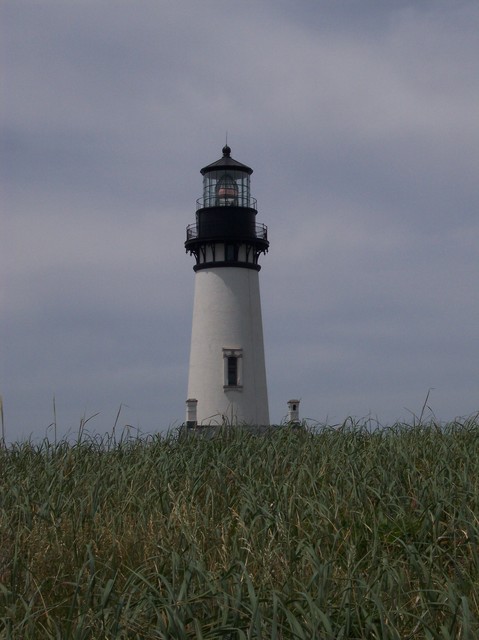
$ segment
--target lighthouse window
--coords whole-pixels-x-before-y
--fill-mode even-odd
[[[237,390],[242,388],[242,349],[223,349],[224,371],[224,389],[235,387]]]
[[[237,358],[233,356],[234,357],[228,357],[227,362],[227,375],[228,377],[227,382],[227,386],[236,386],[237,384],[238,363]]]

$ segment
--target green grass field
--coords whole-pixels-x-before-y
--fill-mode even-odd
[[[368,639],[479,639],[479,424],[477,416],[439,428],[436,424],[400,425],[375,431],[349,421],[339,428],[295,429],[284,427],[261,437],[241,429],[229,429],[212,438],[190,437],[96,438],[83,434],[78,443],[19,443],[0,450],[0,638],[31,639],[189,638]]]

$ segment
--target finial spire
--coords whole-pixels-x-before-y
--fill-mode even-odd
[[[222,150],[223,154],[223,157],[230,157],[231,151],[231,149],[228,145],[228,132],[226,129],[225,141],[225,145]]]

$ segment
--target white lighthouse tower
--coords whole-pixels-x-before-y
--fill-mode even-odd
[[[258,271],[262,268],[257,262],[260,254],[268,252],[267,226],[256,222],[256,200],[250,196],[250,176],[254,170],[231,157],[231,149],[226,145],[221,159],[201,169],[203,177],[203,197],[197,201],[196,222],[187,227],[186,251],[195,256],[195,289],[189,372],[187,410],[187,425],[269,425],[269,416]]]

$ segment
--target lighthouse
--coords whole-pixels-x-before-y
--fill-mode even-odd
[[[195,285],[188,386],[187,425],[269,425],[269,415],[259,283],[259,257],[268,251],[267,226],[256,222],[257,202],[250,194],[250,177],[253,172],[251,168],[233,159],[230,148],[227,144],[222,148],[222,158],[201,169],[203,180],[203,196],[197,200],[196,222],[187,226],[185,248],[195,259]]]

